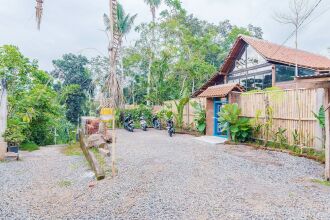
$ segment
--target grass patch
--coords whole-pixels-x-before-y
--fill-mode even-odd
[[[68,187],[72,185],[72,182],[68,180],[60,180],[62,181],[58,182],[58,185],[62,188]]]
[[[255,140],[254,142],[238,143],[227,141],[226,144],[234,145],[238,145],[240,144],[250,146],[259,149],[274,151],[280,152],[287,153],[291,155],[299,157],[303,157],[314,160],[321,163],[325,164],[325,152],[324,150],[320,151],[318,151],[310,147],[306,148],[305,146],[303,149],[297,146],[287,145],[289,144],[281,145],[280,145],[269,140],[266,146],[264,146],[264,142],[259,140]]]
[[[40,149],[38,145],[33,142],[26,142],[28,143],[24,143],[20,145],[20,150],[25,151],[26,151],[30,152],[35,151]]]
[[[312,182],[320,184],[326,186],[330,187],[330,182],[328,181],[321,180],[317,179],[313,179]]]
[[[80,147],[80,145],[77,141],[77,143],[74,143],[69,145],[64,148],[63,153],[67,156],[81,156],[83,153]]]

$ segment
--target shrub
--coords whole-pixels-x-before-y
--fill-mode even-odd
[[[250,120],[247,118],[240,118],[241,110],[236,103],[234,104],[228,104],[223,106],[219,114],[219,123],[224,127],[223,130],[229,132],[230,135],[232,140],[236,142],[244,142],[248,141],[251,137],[252,133],[252,129],[250,124]]]
[[[204,107],[199,103],[195,101],[191,103],[192,107],[196,110],[194,120],[196,128],[201,134],[205,134],[206,126],[206,111]]]
[[[124,113],[125,118],[129,113],[131,115],[133,120],[134,120],[135,126],[139,127],[140,117],[143,115],[145,118],[148,124],[151,124],[152,120],[152,115],[153,117],[152,110],[152,109],[144,105],[139,105],[137,108],[129,109],[122,110],[121,112]]]

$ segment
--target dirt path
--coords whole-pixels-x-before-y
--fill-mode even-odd
[[[170,139],[164,131],[152,131],[145,132],[139,131],[132,133],[118,131],[118,163],[119,175],[114,179],[109,178],[98,183],[93,187],[88,187],[94,179],[83,157],[62,155],[60,147],[43,148],[39,151],[23,154],[21,162],[0,163],[0,219],[330,219],[330,188],[310,181],[322,177],[323,166],[313,161],[275,152],[259,151],[243,146],[215,146],[197,142],[189,135],[177,135]]]

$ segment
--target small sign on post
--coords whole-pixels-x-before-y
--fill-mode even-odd
[[[114,110],[111,108],[102,108],[100,112],[100,119],[104,122],[109,122],[114,119]]]
[[[116,160],[116,142],[115,123],[115,110],[112,108],[102,108],[100,112],[100,118],[104,124],[104,131],[106,135],[107,128],[106,123],[108,122],[112,122],[112,150],[111,148],[112,154],[112,172],[113,178],[116,174],[115,164]]]

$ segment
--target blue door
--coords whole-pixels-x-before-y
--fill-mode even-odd
[[[220,111],[222,106],[228,103],[226,102],[218,101],[214,101],[214,136],[218,136],[227,138],[227,132],[222,132],[223,126],[220,125],[218,119],[219,115],[218,115]]]

